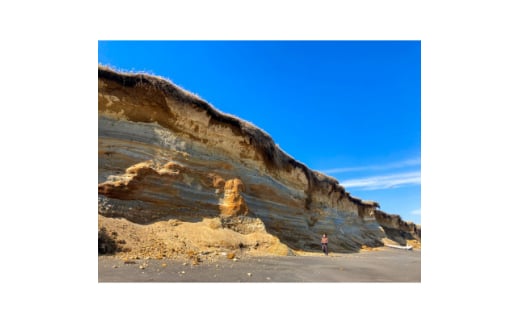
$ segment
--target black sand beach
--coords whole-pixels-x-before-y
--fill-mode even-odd
[[[368,251],[350,254],[340,254],[330,253],[328,257],[318,253],[302,256],[291,256],[281,257],[277,256],[240,258],[235,261],[223,257],[195,265],[178,260],[135,260],[134,263],[126,264],[123,260],[108,256],[98,256],[98,282],[260,282],[264,283],[275,282],[421,282],[421,250],[403,250],[386,248],[376,251]]]

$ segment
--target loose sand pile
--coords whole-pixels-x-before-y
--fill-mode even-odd
[[[220,218],[207,218],[200,222],[184,222],[177,220],[160,221],[147,225],[136,224],[125,219],[115,218],[110,218],[98,215],[98,229],[104,231],[111,243],[115,243],[117,249],[116,256],[121,259],[189,259],[194,263],[217,256],[227,255],[230,259],[245,254],[253,256],[272,255],[289,255],[293,252],[276,237],[264,231],[242,234],[233,230],[223,227]]]

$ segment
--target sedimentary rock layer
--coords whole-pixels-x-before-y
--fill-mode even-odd
[[[411,222],[403,221],[399,215],[394,215],[388,214],[380,210],[375,210],[374,215],[377,221],[381,226],[389,238],[401,244],[406,245],[408,240],[416,240],[420,242],[421,238],[421,226],[415,224]]]
[[[250,233],[261,220],[266,230],[294,249],[315,249],[323,232],[329,235],[331,248],[337,251],[356,251],[362,246],[378,246],[386,235],[376,216],[379,205],[352,197],[335,179],[310,169],[281,150],[267,133],[249,123],[219,111],[206,102],[163,79],[147,75],[119,73],[103,67],[98,68],[98,161],[98,205],[101,216],[122,217],[139,224],[149,224],[156,221],[175,219],[197,223],[205,218],[220,217],[225,225]]]

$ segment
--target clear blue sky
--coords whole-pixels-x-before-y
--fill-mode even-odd
[[[420,224],[421,200],[420,170],[421,164],[421,41],[135,41],[98,41],[98,62],[123,71],[145,72],[165,77],[185,89],[196,94],[220,110],[248,121],[265,130],[283,150],[312,169],[321,171],[337,179],[353,196],[379,202],[383,211],[400,215],[403,219]]]

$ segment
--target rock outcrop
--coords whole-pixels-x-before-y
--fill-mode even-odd
[[[289,248],[299,250],[318,250],[321,233],[328,233],[330,241],[330,249],[339,252],[356,251],[365,246],[372,247],[381,246],[386,235],[384,229],[409,230],[402,222],[396,226],[389,217],[384,217],[376,202],[365,201],[352,197],[335,179],[310,169],[281,150],[267,133],[249,123],[219,111],[203,100],[183,90],[166,80],[149,75],[121,73],[99,66],[98,74],[98,212],[104,218],[122,218],[139,225],[148,225],[158,222],[171,220],[194,223],[218,218],[223,228],[245,235],[264,232],[273,236]]]
[[[391,215],[384,212],[380,210],[375,210],[374,215],[376,219],[381,226],[385,232],[386,236],[392,240],[402,245],[412,244],[412,245],[420,247],[421,235],[421,227],[411,222],[403,221],[399,215]]]

